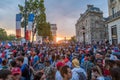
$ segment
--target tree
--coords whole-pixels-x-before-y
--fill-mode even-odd
[[[76,42],[76,37],[74,36],[72,36],[70,40],[72,42]]]
[[[21,24],[23,28],[25,25],[24,21],[25,23],[25,16],[27,16],[26,21],[29,21],[28,20],[28,15],[29,13],[33,13],[35,17],[34,20],[33,25],[33,29],[35,25],[36,29],[36,33],[37,32],[39,36],[47,37],[45,36],[51,37],[52,32],[51,34],[50,24],[47,22],[46,21],[46,17],[44,4],[44,0],[28,0],[26,3],[27,10],[26,8],[25,10],[25,7],[21,5],[18,5],[19,7],[20,12],[23,16],[23,22],[22,20]],[[28,22],[25,24],[27,25],[28,23]],[[26,15],[25,13],[26,10]],[[33,36],[34,38],[34,35]]]
[[[7,40],[12,41],[16,39],[14,38],[16,38],[14,34],[11,34],[7,36]]]
[[[0,40],[3,41],[7,39],[7,31],[6,33],[5,29],[0,28]]]

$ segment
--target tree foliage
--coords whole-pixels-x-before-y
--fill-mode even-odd
[[[74,36],[72,36],[70,40],[70,41],[75,42],[76,42],[76,37]]]
[[[5,29],[0,28],[0,40],[2,41],[7,40],[7,31],[6,33]]]
[[[12,41],[16,39],[14,38],[16,38],[14,34],[11,34],[7,36],[7,40]]]
[[[39,36],[48,37],[46,36],[51,37],[52,32],[51,34],[50,24],[47,22],[46,21],[46,16],[44,4],[44,0],[28,0],[26,3],[26,10],[24,6],[20,5],[18,5],[19,7],[20,12],[23,16],[23,22],[22,20],[21,24],[23,28],[25,25],[24,21],[25,23],[25,16],[27,16],[26,19],[28,21],[28,15],[29,13],[33,13],[35,17],[34,20],[34,22],[33,23],[37,26],[35,26],[37,31],[35,32],[37,32]],[[27,14],[25,14],[25,9],[26,11]],[[28,24],[28,22],[27,22],[26,26]]]

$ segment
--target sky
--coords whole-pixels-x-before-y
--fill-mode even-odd
[[[68,37],[66,38],[70,38],[70,37],[75,35],[75,25],[80,16],[80,14],[84,13],[86,11],[87,7],[88,4],[95,5],[93,6],[100,8],[102,12],[103,10],[103,15],[104,17],[108,17],[108,3],[107,1],[109,0],[45,0],[46,13],[47,17],[47,21],[51,23],[52,24],[57,24],[57,36],[61,38]],[[20,12],[19,11],[18,4],[20,4],[24,5],[24,1],[26,0],[1,0],[0,3],[0,28],[2,28],[6,29],[7,33],[10,34],[15,34],[15,29],[16,25],[15,18],[16,14]]]

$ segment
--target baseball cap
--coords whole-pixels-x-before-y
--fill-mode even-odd
[[[65,65],[63,62],[57,62],[56,67],[59,68]]]

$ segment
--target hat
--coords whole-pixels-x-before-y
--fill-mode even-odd
[[[67,58],[65,58],[64,61],[66,63],[70,60]]]
[[[20,68],[12,68],[11,73],[12,71],[12,75],[16,75],[16,74],[20,75],[21,73],[21,72]]]
[[[57,62],[56,66],[57,68],[58,69],[63,66],[66,65],[62,62]]]
[[[76,67],[80,67],[80,65],[78,59],[77,60],[76,58],[72,60],[72,64]]]

